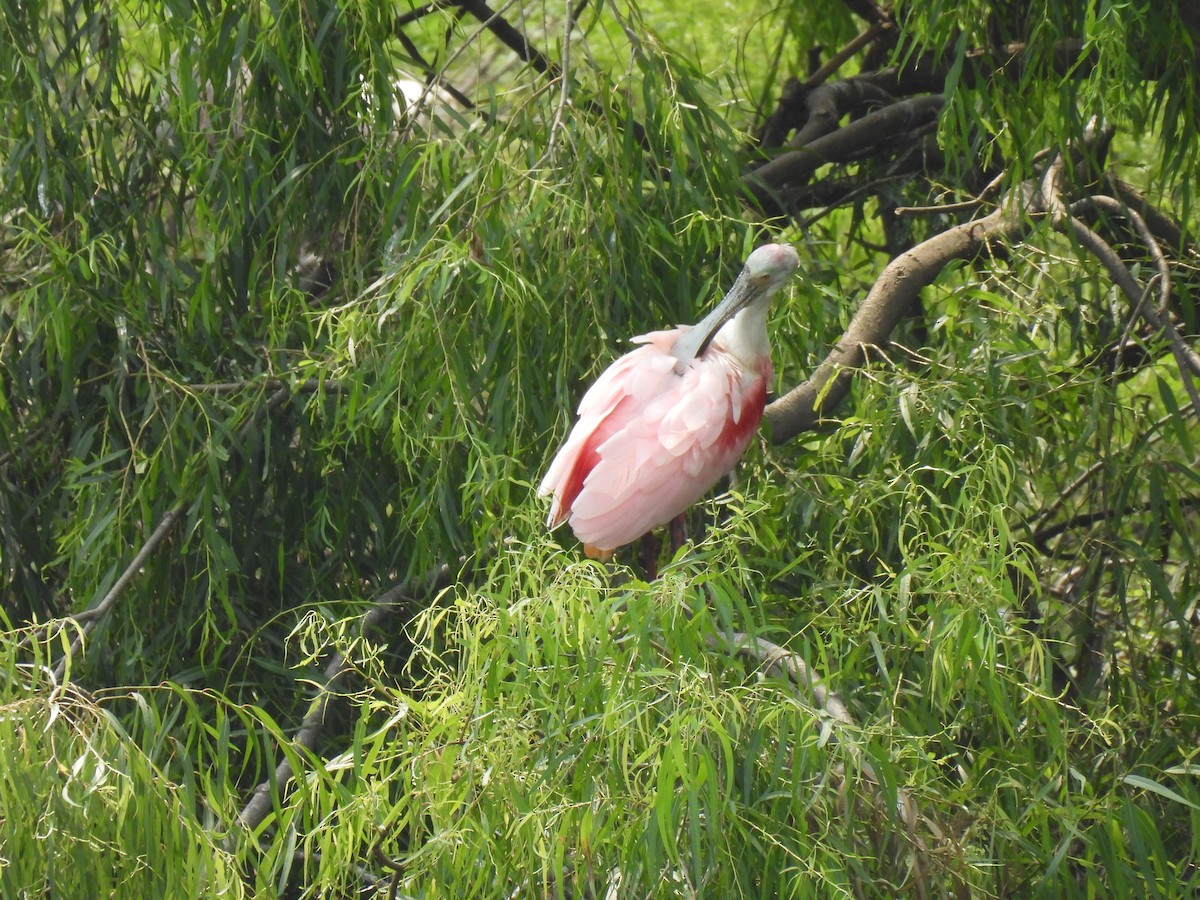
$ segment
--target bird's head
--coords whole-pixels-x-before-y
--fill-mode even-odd
[[[756,300],[768,298],[788,281],[799,264],[799,255],[791,246],[783,244],[768,244],[755,249],[746,260],[742,275],[753,288],[752,296],[744,305],[748,305]]]
[[[757,248],[751,253],[734,284],[719,305],[700,322],[681,336],[670,351],[677,358],[676,371],[682,373],[690,361],[704,352],[722,326],[742,310],[757,303],[764,303],[789,280],[799,264],[799,255],[791,246],[783,244],[768,244]]]

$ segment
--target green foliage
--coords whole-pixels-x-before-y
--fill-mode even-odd
[[[167,734],[174,724],[151,692],[133,691],[98,703],[70,685],[55,684],[44,676],[45,646],[38,647],[29,634],[13,633],[0,661],[5,686],[0,701],[0,748],[5,764],[0,780],[0,804],[5,820],[4,858],[0,866],[0,893],[9,898],[48,894],[65,897],[202,896],[245,896],[236,861],[197,814],[206,802],[194,771],[178,764],[181,754]],[[16,638],[25,637],[28,662],[17,663]],[[176,783],[164,769],[176,770],[183,778]],[[129,712],[118,716],[116,706]]]
[[[984,0],[935,0],[897,4],[901,58],[927,55],[950,64],[947,91],[953,101],[940,133],[947,148],[976,155],[969,136],[987,136],[980,146],[984,164],[1014,166],[1020,174],[1036,151],[1077,140],[1093,117],[1137,136],[1152,134],[1158,151],[1142,159],[1163,187],[1184,186],[1185,207],[1190,210],[1190,192],[1186,187],[1200,165],[1194,138],[1200,94],[1196,73],[1197,21],[1186,3],[1037,0],[1026,4]]]
[[[565,535],[546,536],[532,491],[582,389],[638,332],[697,317],[760,235],[741,198],[739,145],[753,105],[773,98],[798,49],[847,41],[861,26],[848,12],[793,4],[734,25],[755,52],[727,54],[732,25],[690,31],[670,15],[596,5],[568,38],[553,18],[537,27],[556,60],[571,47],[567,106],[560,81],[488,67],[499,46],[447,10],[399,40],[391,6],[321,1],[223,6],[6,2],[2,29],[16,65],[0,82],[10,121],[1,138],[0,553],[7,627],[0,645],[0,814],[6,821],[0,893],[70,896],[347,896],[369,885],[411,896],[791,896],[1192,894],[1200,887],[1195,522],[1197,426],[1169,352],[1148,342],[1151,364],[1124,378],[1087,363],[1125,324],[1109,285],[1046,227],[1003,255],[944,272],[892,349],[865,372],[838,422],[787,447],[754,446],[729,493],[693,512],[691,543],[650,584],[582,559]],[[1135,132],[1123,149],[1185,211],[1196,145],[1184,139],[1194,98],[1170,4],[1031,6],[1031,61],[1015,81],[975,82],[961,65],[984,36],[992,4],[904,4],[896,55],[953,48],[953,108],[941,125],[947,148],[1016,165],[1076,134],[1092,113]],[[882,266],[880,230],[867,203],[818,217],[799,235],[805,276],[773,316],[779,389],[797,384],[834,342]],[[760,634],[802,655],[855,714],[852,728],[731,651],[726,631]],[[386,635],[357,636],[368,601],[391,584],[467,555],[459,580]],[[76,629],[49,641],[30,624],[96,608],[166,514],[183,516],[55,681],[50,672]],[[476,84],[481,108],[407,112],[392,81],[421,54]],[[351,659],[355,676],[313,753],[290,743],[332,653]],[[1052,68],[1051,44],[1075,28],[1096,60],[1089,76],[1070,80]],[[235,822],[256,784],[272,788],[272,813],[248,833]],[[1161,61],[1161,78],[1142,84],[1137,53]],[[299,775],[289,790],[271,777],[283,757]],[[896,810],[909,798],[921,814],[911,830]]]

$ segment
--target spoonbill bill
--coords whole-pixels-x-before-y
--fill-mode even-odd
[[[579,418],[540,484],[539,494],[553,496],[546,525],[552,529],[567,521],[591,558],[608,560],[615,550],[679,516],[737,464],[761,421],[772,368],[766,322],[769,298],[786,283],[800,262],[795,249],[783,244],[767,244],[754,250],[723,301],[697,325],[651,332],[632,339],[639,346],[613,363],[586,392],[578,407]]]

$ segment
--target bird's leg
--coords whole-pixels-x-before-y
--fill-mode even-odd
[[[646,581],[652,581],[658,576],[658,558],[661,551],[661,540],[652,532],[647,532],[640,540],[640,550],[639,554]]]
[[[670,547],[672,556],[674,556],[687,540],[686,517],[686,513],[681,513],[669,522],[669,528]]]

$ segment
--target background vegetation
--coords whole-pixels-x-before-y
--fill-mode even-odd
[[[322,0],[213,5],[154,0],[3,0],[0,161],[0,561],[4,634],[0,642],[0,895],[16,897],[362,896],[1192,896],[1200,889],[1196,375],[1197,17],[1186,2],[731,3],[405,4]],[[651,581],[629,558],[610,568],[584,559],[566,532],[545,534],[535,486],[584,387],[638,332],[698,317],[765,235],[798,246],[802,274],[772,315],[779,400],[728,491],[693,511],[690,542]]]

